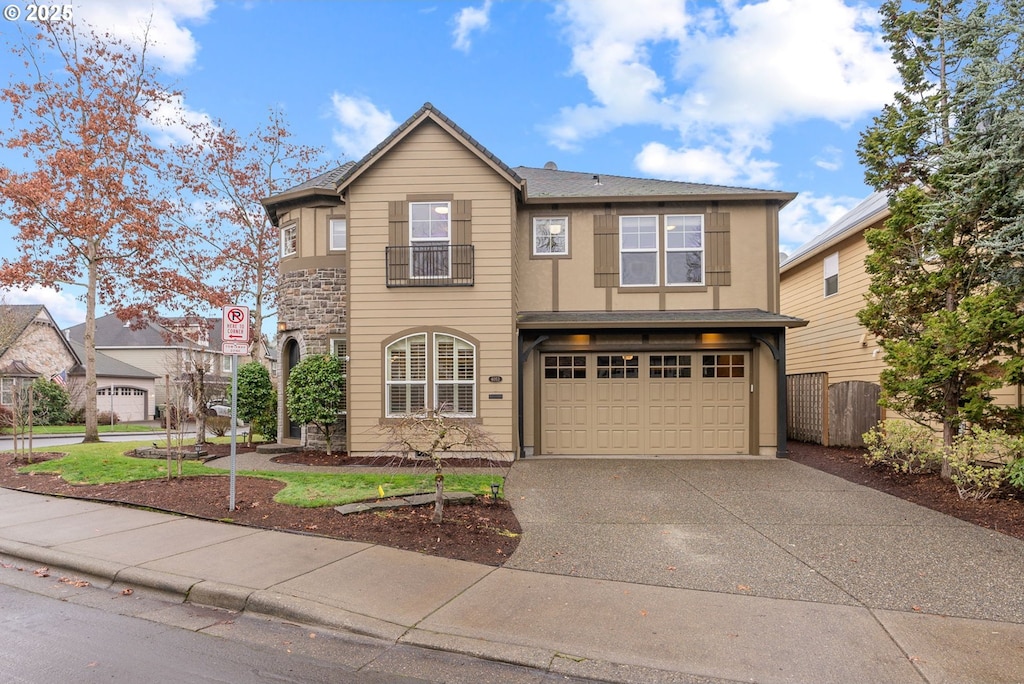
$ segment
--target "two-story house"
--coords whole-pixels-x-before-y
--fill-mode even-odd
[[[785,331],[806,322],[779,313],[778,213],[793,193],[561,171],[549,162],[544,168],[510,167],[428,103],[364,157],[263,201],[281,236],[279,327],[282,388],[292,367],[308,354],[335,353],[347,358],[346,448],[353,454],[370,454],[381,447],[380,424],[431,407],[480,424],[511,458],[517,455],[605,455],[772,454],[784,449]],[[303,440],[302,427],[287,422],[286,393],[282,391],[279,417],[282,440]]]

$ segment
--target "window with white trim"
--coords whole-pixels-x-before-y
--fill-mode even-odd
[[[568,256],[568,217],[534,217],[533,222],[533,255],[538,256]]]
[[[704,281],[704,215],[666,215],[665,220],[665,285],[702,285]]]
[[[409,206],[409,222],[411,254],[411,278],[449,278],[451,274],[450,242],[451,238],[451,202],[411,202]]]
[[[464,416],[474,416],[476,392],[475,349],[473,345],[455,336],[443,334],[434,334],[435,351],[434,380],[434,406],[445,415]]]
[[[221,369],[222,373],[226,374],[230,374],[232,370],[232,355],[221,355]]]
[[[341,251],[347,249],[347,219],[341,218],[333,218],[329,220],[329,249],[333,251]]]
[[[620,221],[620,286],[658,286],[659,280],[658,253],[659,249],[658,228],[658,216],[621,216]]]
[[[297,250],[297,223],[292,223],[285,226],[281,227],[280,232],[281,240],[281,256],[286,257],[296,254]]]
[[[823,266],[824,284],[824,296],[827,297],[838,293],[839,257],[838,251],[824,258]]]
[[[0,378],[0,405],[7,406],[12,406],[14,403],[14,395],[16,380],[15,378],[8,377]]]
[[[386,416],[399,417],[432,408],[445,415],[461,417],[472,417],[476,415],[477,374],[476,369],[476,347],[468,341],[454,335],[443,333],[432,334],[420,333],[404,337],[388,345],[385,350],[386,364]],[[432,385],[427,407],[427,377]]]

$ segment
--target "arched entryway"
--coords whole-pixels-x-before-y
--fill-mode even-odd
[[[298,342],[294,339],[290,339],[285,344],[283,351],[282,357],[284,361],[283,376],[283,380],[281,389],[284,409],[285,431],[285,437],[292,439],[301,439],[302,435],[301,428],[301,424],[295,422],[290,419],[287,406],[287,384],[291,369],[295,367],[300,361],[301,356]]]

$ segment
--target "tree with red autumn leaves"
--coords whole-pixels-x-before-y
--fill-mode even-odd
[[[0,97],[8,102],[12,113],[9,125],[0,134],[0,145],[22,153],[26,163],[20,168],[0,167],[0,216],[15,226],[19,257],[0,260],[0,285],[26,288],[35,283],[50,287],[80,286],[85,289],[85,362],[86,442],[97,441],[95,331],[97,303],[103,305],[127,322],[153,316],[159,308],[189,309],[206,303],[218,305],[217,295],[180,267],[182,238],[180,223],[168,219],[176,207],[171,191],[176,185],[164,178],[166,150],[154,144],[149,132],[169,123],[166,111],[174,109],[177,94],[164,87],[155,68],[147,60],[148,37],[137,47],[67,22],[39,23],[37,33],[10,48],[24,60],[25,76],[0,89]]]
[[[278,276],[279,234],[260,202],[326,170],[321,158],[323,149],[295,143],[284,114],[273,108],[265,121],[249,134],[243,135],[219,121],[202,120],[189,125],[191,142],[173,146],[171,166],[175,176],[184,183],[181,194],[191,212],[184,220],[183,232],[191,247],[184,251],[197,261],[192,268],[205,270],[205,279],[231,302],[250,306],[253,342],[258,341],[264,318],[275,313]],[[258,343],[251,346],[251,359],[257,360]]]

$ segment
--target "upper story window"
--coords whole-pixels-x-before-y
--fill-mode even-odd
[[[825,257],[823,264],[824,286],[824,296],[827,297],[837,293],[839,284],[838,278],[839,272],[839,254],[837,252]]]
[[[221,370],[223,374],[230,374],[232,371],[232,355],[221,355]]]
[[[329,249],[333,251],[347,250],[347,220],[343,218],[333,218],[329,220]]]
[[[285,226],[281,227],[280,231],[281,241],[281,256],[286,257],[296,254],[297,250],[297,223],[292,223]]]
[[[658,216],[621,216],[620,221],[620,285],[625,286],[655,286],[659,284],[658,253],[659,249],[658,228]]]
[[[565,256],[569,255],[568,246],[568,217],[538,217],[533,219],[533,255],[538,256]]]
[[[450,246],[451,242],[450,218],[451,210],[451,202],[410,202],[409,213],[410,244],[412,248],[411,261],[411,278],[449,278],[451,274]]]
[[[667,215],[665,219],[665,275],[666,285],[701,285],[704,281],[704,232],[702,215]]]

